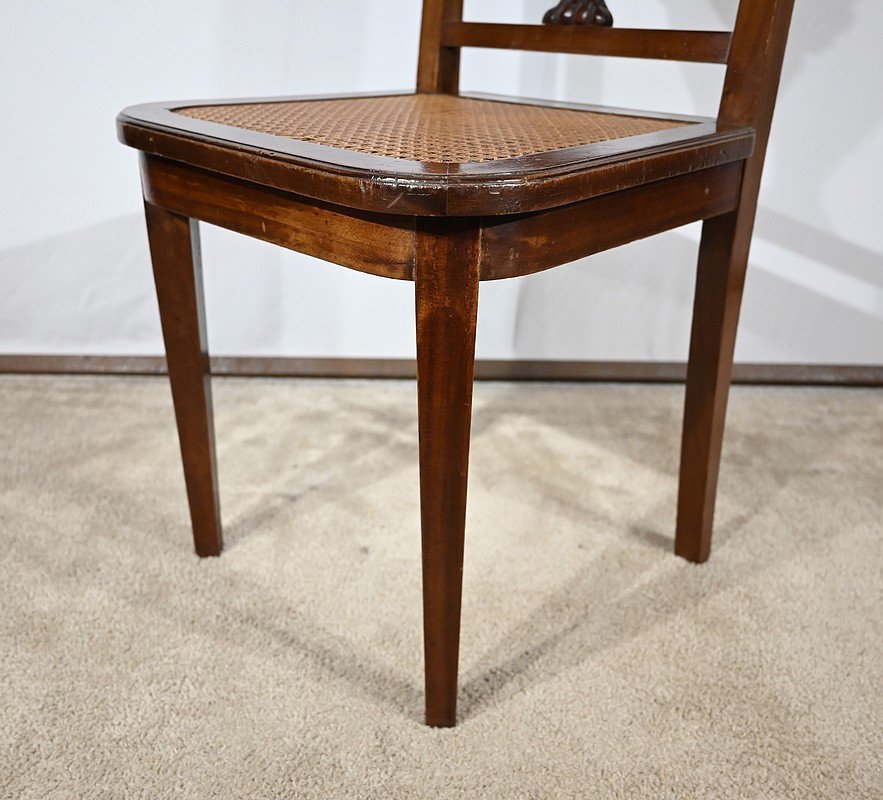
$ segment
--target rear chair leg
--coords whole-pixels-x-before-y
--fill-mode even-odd
[[[223,548],[217,482],[209,361],[207,347],[199,242],[197,222],[144,202],[152,261],[183,463],[196,552],[201,557],[218,556]]]
[[[425,652],[426,724],[435,727],[452,727],[456,721],[458,661],[465,520],[478,293],[479,246],[477,229],[464,222],[433,219],[419,222],[416,269],[415,267],[418,370],[418,395]]]
[[[675,548],[676,554],[692,562],[703,563],[709,558],[721,451],[737,329],[753,222],[753,206],[750,212],[736,211],[708,220],[704,223],[699,256],[686,391]]]

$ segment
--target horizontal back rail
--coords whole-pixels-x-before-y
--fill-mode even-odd
[[[447,21],[442,24],[441,45],[447,48],[472,47],[650,59],[703,63],[727,64],[732,36],[729,32],[636,29],[567,25],[537,25],[482,23]]]

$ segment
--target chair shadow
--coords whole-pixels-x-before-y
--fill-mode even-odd
[[[282,653],[289,654],[295,659],[302,658],[319,679],[340,684],[359,697],[384,709],[392,709],[400,716],[418,725],[422,722],[423,694],[422,680],[416,675],[406,678],[376,657],[374,652],[358,646],[354,641],[326,630],[297,608],[290,605],[280,610],[279,597],[260,584],[249,581],[239,572],[235,579],[237,593],[225,591],[204,599],[213,606],[213,614],[200,616],[198,622],[200,633],[207,635],[225,647],[233,646],[248,649],[256,634],[263,643],[269,642]],[[179,600],[172,591],[162,594],[166,604],[160,611],[170,619],[177,619],[180,614]],[[233,601],[236,594],[250,598],[247,607]],[[284,624],[277,624],[275,620],[284,620]]]
[[[673,533],[643,524],[633,524],[621,532],[637,545],[632,555],[623,555],[621,542],[605,547],[594,561],[555,590],[533,612],[502,637],[500,644],[483,655],[465,674],[461,692],[461,720],[467,721],[551,675],[578,665],[607,648],[635,638],[671,616],[708,599],[708,591],[688,591],[661,613],[657,601],[671,591],[683,589],[682,563],[673,555]],[[480,449],[492,426],[505,414],[528,413],[534,422],[614,452],[615,457],[644,462],[672,478],[671,504],[676,502],[677,449],[680,435],[680,404],[661,403],[649,442],[646,429],[637,436],[626,415],[613,426],[602,408],[592,424],[572,424],[575,418],[592,416],[591,402],[582,409],[571,402],[578,397],[592,400],[585,388],[562,384],[554,392],[560,404],[523,403],[525,392],[548,391],[548,387],[496,386],[474,414],[474,449]],[[422,701],[421,686],[398,675],[367,652],[354,649],[352,641],[328,633],[292,608],[285,626],[275,626],[260,614],[243,621],[282,646],[295,648],[332,679],[346,683],[360,695],[389,707],[417,722]],[[362,457],[382,450],[402,469],[417,461],[417,444],[414,430],[392,440],[384,429],[400,422],[399,414],[354,404],[363,417],[357,442],[343,457],[331,448],[317,462],[327,477],[311,489],[337,492],[336,483],[348,489],[370,486],[377,479],[369,470],[354,468]],[[234,544],[281,515],[298,514],[292,509],[311,487],[277,495],[269,505],[264,495],[239,513],[227,530]],[[725,546],[730,538],[744,531],[788,480],[788,475],[773,471],[759,485],[751,512],[733,517],[715,531],[716,547]],[[650,548],[671,559],[671,567],[648,582],[645,549]],[[722,592],[754,569],[748,564],[718,581],[714,592]],[[603,555],[615,547],[619,571],[607,570]],[[544,483],[554,479],[538,468],[526,479]],[[525,446],[525,459],[517,464],[518,469],[530,468],[530,448]],[[635,392],[635,408],[646,404],[640,392]],[[572,489],[558,487],[554,491],[565,494]],[[735,437],[752,436],[735,430]],[[227,630],[217,632],[227,640]],[[745,441],[739,449],[749,449]]]
[[[384,480],[388,475],[415,465],[417,456],[416,395],[415,390],[413,408],[407,412],[408,421],[403,426],[401,413],[388,407],[357,401],[340,401],[339,413],[346,418],[349,428],[346,441],[342,447],[328,447],[300,470],[283,472],[274,476],[271,484],[250,502],[241,501],[224,525],[226,549],[232,549],[247,539],[253,531],[265,529],[270,521],[282,515],[296,515],[296,506],[313,496],[327,501],[335,492],[346,491],[350,505],[356,502],[360,490]],[[222,445],[224,449],[218,459],[223,484],[224,461],[234,461],[245,448],[263,447],[264,442],[230,441]],[[309,431],[313,428],[308,417],[292,417],[292,429]],[[367,467],[374,460],[383,460],[382,472]],[[276,445],[295,449],[297,445],[286,445],[283,436]],[[412,491],[417,498],[416,483]]]
[[[592,562],[573,575],[524,618],[500,636],[497,645],[483,654],[463,677],[460,708],[463,721],[472,719],[530,689],[583,664],[609,648],[623,645],[734,586],[759,571],[748,559],[726,573],[718,572],[712,590],[706,584],[690,583],[683,570],[706,568],[687,564],[672,554],[672,539],[657,531],[632,527],[627,533],[644,545],[666,551],[661,574],[648,579],[648,571],[659,572],[660,561],[648,568],[646,557],[622,552],[622,546],[612,544],[602,548]],[[722,540],[745,530],[754,515],[744,515],[716,534]],[[609,570],[604,554],[616,550],[617,570]],[[677,602],[666,602],[673,594],[677,594]]]
[[[667,552],[672,552],[674,545],[674,536],[666,534],[660,531],[644,526],[633,525],[629,527],[626,533],[632,539],[651,548]]]
[[[607,569],[604,555],[615,547],[609,544],[586,566],[573,575],[529,614],[501,637],[498,645],[481,656],[464,677],[461,690],[461,714],[464,719],[471,719],[525,691],[589,660],[593,655],[637,637],[651,626],[658,625],[676,611],[672,607],[660,614],[656,598],[667,589],[683,582],[679,570],[669,570],[665,576],[646,582],[644,560],[617,558],[620,569],[613,571]],[[679,612],[686,606],[698,602],[698,597],[684,596]],[[550,631],[538,637],[537,631]]]
[[[596,556],[510,629],[463,674],[461,718],[465,722],[611,647],[632,640],[668,618],[710,598],[708,589],[684,580],[684,564],[671,555],[672,536],[657,528],[637,523],[621,530],[636,545],[632,549],[620,541],[601,545]],[[227,646],[248,647],[254,635],[300,657],[319,675],[344,685],[358,696],[420,724],[423,693],[418,674],[408,678],[351,639],[328,631],[265,585],[238,572],[205,601],[214,609],[211,615],[190,614],[187,623]],[[668,463],[664,453],[676,452],[680,424],[679,405],[663,400],[653,412],[651,430],[636,435],[627,414],[619,418],[604,412],[604,404],[591,402],[601,395],[622,407],[622,392],[562,384],[552,392],[549,387],[496,384],[475,413],[475,448],[480,449],[492,426],[504,414],[530,414],[541,431],[545,426],[611,450],[616,456],[638,461],[655,451],[665,473],[674,479],[677,463]],[[327,477],[320,485],[336,493],[356,479],[363,488],[377,479],[370,470],[358,468],[358,456],[379,452],[397,468],[417,462],[415,428],[389,435],[401,427],[401,413],[390,407],[366,402],[348,403],[348,420],[356,419],[361,433],[343,458],[331,447],[317,459]],[[789,481],[790,473],[781,465],[798,463],[803,471],[812,467],[812,452],[796,454],[774,436],[759,450],[752,433],[735,427],[735,446],[729,448],[735,458],[769,459],[772,467],[758,484],[751,512],[731,517],[715,531],[717,547],[750,528],[751,521]],[[267,507],[265,495],[239,513],[239,541],[280,515],[287,515],[305,489],[285,493]],[[129,508],[132,549],[126,553],[132,570],[141,568],[138,520],[156,513],[150,497],[130,497],[127,485],[119,485],[120,499]],[[156,613],[180,621],[181,598],[170,581],[167,592],[151,585],[148,604],[137,585],[123,602],[156,608]],[[757,565],[746,557],[725,573],[718,573],[712,593],[721,593],[757,571]],[[530,446],[515,437],[513,447],[524,448],[526,458],[518,462],[519,471],[530,465]],[[633,390],[635,407],[646,404],[646,390]],[[549,481],[539,468],[526,474],[526,480]],[[560,490],[579,500],[578,489],[569,484]],[[659,551],[659,559],[648,564],[647,547]],[[615,555],[618,570],[609,570],[606,554]],[[777,465],[769,453],[782,450],[782,461]],[[541,391],[548,402],[535,402],[540,398],[524,396]],[[741,463],[744,473],[755,474],[750,462]],[[659,603],[676,593],[678,602]],[[590,424],[573,424],[586,416]],[[106,536],[119,536],[119,530],[108,531]],[[235,600],[245,594],[248,604]],[[414,530],[416,553],[419,530]],[[52,563],[43,566],[51,575]],[[114,490],[104,485],[104,495]]]
[[[724,453],[723,492],[729,470],[736,469],[751,481],[752,507],[718,522],[715,531],[715,549],[720,550],[737,537],[743,536],[746,555],[725,573],[718,571],[713,589],[686,581],[684,570],[692,568],[673,554],[674,533],[644,522],[632,524],[620,532],[637,546],[625,549],[622,541],[603,546],[594,558],[499,639],[499,644],[480,657],[463,678],[461,711],[464,719],[470,719],[540,682],[580,664],[605,649],[634,639],[652,628],[772,566],[752,562],[751,525],[788,485],[798,471],[812,470],[816,457],[811,447],[770,434],[762,436],[738,420],[730,420]],[[605,417],[605,425],[574,425],[562,408],[551,405],[530,408],[534,421],[610,449],[615,456],[639,462],[651,453],[657,454],[653,467],[671,478],[670,504],[676,505],[678,457],[681,428],[680,410],[663,403],[656,432],[636,438],[627,417],[611,424],[615,417]],[[482,423],[518,402],[509,395],[525,391],[520,386],[496,394],[478,413]],[[659,552],[661,560],[648,566],[646,556],[640,554],[648,548]],[[605,554],[616,551],[617,570],[608,570]],[[539,482],[554,479],[538,467],[535,477]],[[660,602],[676,594],[677,602]],[[647,572],[661,572],[653,578]]]
[[[423,707],[423,693],[422,680],[417,676],[406,678],[378,659],[372,651],[355,646],[353,641],[324,629],[295,608],[288,607],[281,618],[287,620],[284,626],[273,624],[271,616],[259,613],[242,614],[237,618],[233,609],[226,620],[226,624],[237,624],[247,631],[257,631],[284,651],[290,651],[306,658],[312,668],[326,680],[331,680],[345,686],[363,699],[387,709],[394,709],[398,715],[417,724],[422,723]],[[216,638],[226,643],[230,641],[230,630],[225,628],[214,628],[211,632]],[[263,587],[252,585],[243,590],[260,597]]]

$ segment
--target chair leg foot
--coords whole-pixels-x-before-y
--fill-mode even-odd
[[[152,261],[183,464],[196,552],[201,558],[221,554],[222,542],[214,438],[210,373],[206,333],[197,221],[167,211],[145,202],[145,209]]]
[[[736,211],[704,222],[697,277],[686,390],[675,547],[676,554],[694,563],[704,563],[710,556],[715,504],[724,428],[740,307],[743,290],[753,218]]]
[[[415,277],[416,285],[418,377],[418,399],[425,654],[426,724],[435,727],[450,727],[456,724],[458,662],[467,482],[478,292],[478,238],[475,230],[462,223],[445,220],[430,220],[420,223]]]

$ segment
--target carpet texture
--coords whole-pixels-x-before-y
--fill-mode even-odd
[[[0,798],[630,798],[880,798],[883,794],[883,393],[873,390],[737,388],[731,402],[712,561],[698,568],[671,555],[682,389],[675,387],[480,384],[476,394],[465,577],[459,728],[438,732],[422,726],[422,673],[415,394],[411,383],[241,380],[214,381],[226,548],[222,558],[199,562],[192,550],[168,387],[162,379],[5,377],[0,389]]]

